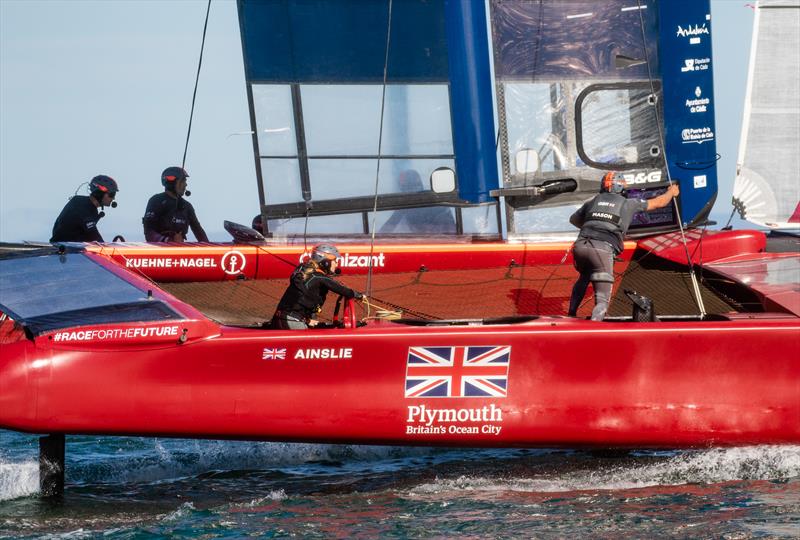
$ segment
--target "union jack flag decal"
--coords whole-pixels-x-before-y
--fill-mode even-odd
[[[511,346],[455,346],[451,347],[409,347],[405,387],[405,398],[492,397],[507,397],[508,370],[510,362]]]
[[[264,348],[262,354],[262,360],[268,360],[266,359],[277,360],[284,360],[286,357],[286,348]]]

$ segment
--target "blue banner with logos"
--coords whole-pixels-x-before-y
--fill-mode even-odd
[[[672,179],[680,181],[682,217],[684,222],[703,222],[713,205],[717,193],[716,138],[714,107],[710,5],[708,0],[662,0],[659,4],[660,64],[663,87],[663,104],[666,159]]]

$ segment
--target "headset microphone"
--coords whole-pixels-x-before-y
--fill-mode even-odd
[[[191,192],[190,190],[186,190],[184,193],[184,196],[191,196]]]
[[[117,203],[116,201],[112,201],[112,203],[110,205],[111,208],[115,208],[117,207]]]

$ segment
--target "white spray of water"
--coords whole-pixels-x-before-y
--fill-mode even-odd
[[[740,480],[774,480],[800,477],[800,446],[756,446],[750,447],[711,450],[681,454],[662,462],[639,465],[626,464],[579,470],[550,477],[546,475],[530,478],[496,478],[462,476],[455,479],[440,479],[415,487],[410,491],[417,494],[440,493],[444,491],[478,492],[507,491],[534,492],[557,492],[634,489],[655,486],[664,486],[690,484],[707,484]]]
[[[0,501],[7,500],[31,495],[39,492],[39,478],[38,461],[10,462],[0,458]]]

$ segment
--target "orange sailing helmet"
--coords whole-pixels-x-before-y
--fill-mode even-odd
[[[601,182],[601,192],[606,192],[619,194],[624,190],[627,185],[623,175],[614,171],[609,171],[604,176]]]

